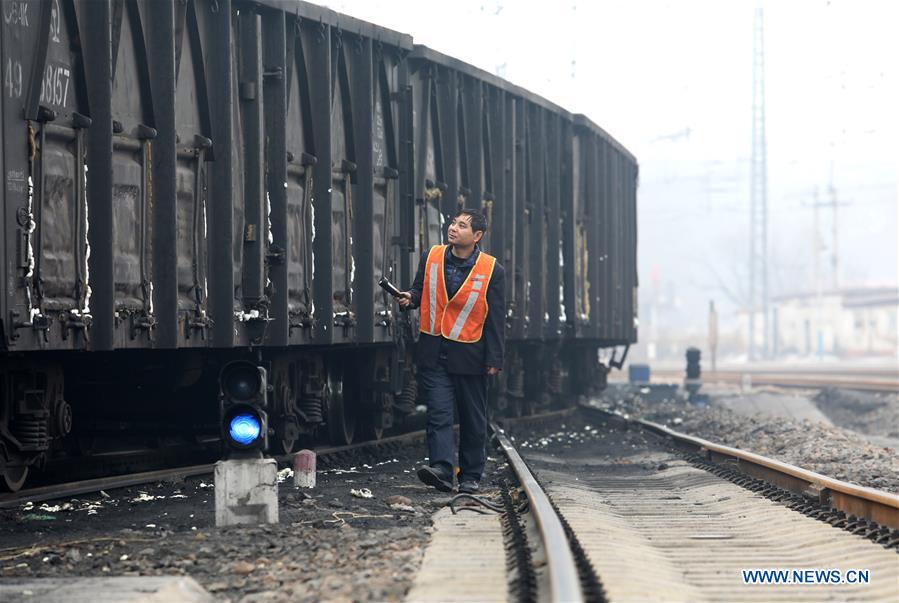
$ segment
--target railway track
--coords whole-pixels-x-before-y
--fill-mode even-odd
[[[591,407],[582,408],[503,422],[503,428],[493,427],[497,449],[508,461],[508,475],[518,486],[505,494],[504,534],[491,533],[502,559],[503,540],[513,549],[505,554],[511,579],[531,585],[508,589],[519,600],[579,601],[629,601],[662,600],[704,601],[811,600],[899,600],[899,496],[847,484],[769,459],[674,432],[650,422],[626,419]],[[824,569],[865,572],[866,583],[764,585],[744,583],[743,570],[772,568],[789,570]],[[210,473],[213,465],[208,464],[67,485],[67,496],[95,490]],[[339,464],[363,453],[386,454],[392,449],[426,437],[422,430],[373,442],[318,450],[320,465]],[[459,559],[458,547],[471,544],[473,522],[455,528],[459,539],[448,555],[459,575],[467,575],[469,559]],[[31,490],[0,500],[4,507],[63,495],[59,492]],[[446,600],[446,567],[438,575],[437,595]],[[545,436],[562,423],[568,426],[566,432]],[[527,432],[544,434],[528,439]]]
[[[678,433],[650,422],[626,419],[592,407],[582,407],[583,420],[601,427],[585,429],[572,445],[571,435],[547,446],[522,439],[518,450],[508,434],[495,427],[495,439],[520,485],[538,530],[530,532],[537,541],[516,545],[536,552],[534,558],[546,561],[546,571],[536,575],[545,584],[525,591],[546,593],[551,601],[607,600],[612,601],[736,601],[899,600],[899,496],[849,484],[770,459]],[[752,584],[754,570],[783,569],[789,584]],[[825,576],[805,570],[839,571]],[[836,580],[825,586],[819,580]]]
[[[837,369],[829,370],[756,369],[751,370],[725,370],[703,373],[702,379],[703,383],[721,383],[743,385],[769,385],[773,386],[816,389],[829,387],[869,391],[892,392],[899,392],[899,372],[894,370],[878,369],[851,371]],[[662,381],[666,382],[682,380],[684,376],[683,370],[667,369],[653,370],[652,378],[654,382]]]
[[[754,484],[751,480],[762,482],[778,490],[775,494],[787,493],[809,504],[832,509],[835,516],[856,517],[860,522],[873,522],[882,528],[892,530],[893,546],[899,546],[899,496],[878,490],[860,486],[832,478],[763,456],[674,431],[660,424],[638,419],[625,419],[605,410],[586,405],[583,410],[605,422],[617,423],[626,427],[633,427],[654,435],[688,455],[690,459],[722,475],[726,475],[743,484]]]
[[[163,481],[180,481],[187,477],[209,475],[213,473],[215,463],[201,463],[147,471],[122,473],[122,474],[33,487],[10,493],[0,493],[0,509],[13,508],[28,501],[36,503],[84,494]],[[385,453],[394,447],[425,441],[426,435],[425,430],[416,430],[404,434],[342,446],[333,446],[316,448],[317,459],[320,466],[337,463],[351,455],[363,453]],[[559,419],[572,413],[574,409],[539,414],[528,417],[506,419],[507,425],[526,426]],[[291,466],[291,455],[281,455],[275,457],[281,466]]]
[[[547,564],[547,576],[549,597],[551,601],[579,603],[585,600],[577,561],[562,519],[557,512],[549,498],[536,479],[519,453],[500,429],[494,425],[493,430],[497,445],[506,458],[523,491],[539,532],[542,546]]]
[[[212,475],[214,468],[214,463],[199,464],[148,471],[56,484],[24,489],[18,492],[0,494],[0,508],[12,508],[27,501],[39,502],[117,488],[127,487],[162,481],[178,481],[190,476]],[[316,449],[318,464],[325,466],[336,463],[352,454],[386,452],[395,447],[424,440],[426,435],[424,430],[417,430],[400,435],[344,446],[325,447]],[[287,466],[291,465],[291,455],[283,455],[275,457],[281,465]]]

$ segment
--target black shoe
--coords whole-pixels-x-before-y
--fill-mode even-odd
[[[452,481],[446,479],[441,471],[433,467],[427,466],[422,466],[417,471],[417,475],[420,480],[427,485],[433,487],[442,492],[451,492],[453,489]]]
[[[479,490],[479,482],[472,480],[466,480],[461,482],[458,489],[459,493],[472,494],[476,494]]]

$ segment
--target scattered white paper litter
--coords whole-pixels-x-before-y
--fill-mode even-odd
[[[412,512],[416,512],[412,506],[401,503],[395,503],[390,505],[389,504],[389,508],[394,510],[401,511]]]
[[[40,506],[39,510],[49,513],[56,513],[62,510],[62,507],[59,505],[50,506],[45,503]]]

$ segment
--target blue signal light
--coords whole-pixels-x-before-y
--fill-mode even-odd
[[[253,443],[261,435],[261,423],[260,419],[257,415],[249,413],[240,413],[231,418],[229,428],[229,435],[234,442],[242,446],[247,446]]]

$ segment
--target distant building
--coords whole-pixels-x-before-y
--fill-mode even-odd
[[[899,346],[899,288],[885,288],[868,290],[848,290],[843,297],[843,307],[848,319],[843,324],[839,349],[846,355],[878,353],[886,353],[895,355]]]
[[[771,299],[771,321],[772,356],[832,356],[841,357],[898,355],[899,349],[899,289],[892,287],[874,287],[870,288],[854,288],[779,296]],[[739,317],[741,333],[748,332],[748,313],[742,312]],[[761,347],[762,337],[761,328],[756,331],[756,344]],[[762,321],[756,319],[755,324],[760,325]]]

